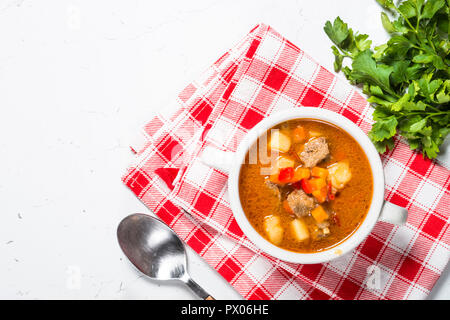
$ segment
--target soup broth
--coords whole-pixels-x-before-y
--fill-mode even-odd
[[[251,158],[248,153],[240,171],[239,191],[242,207],[250,223],[263,237],[277,246],[292,251],[306,253],[318,252],[331,248],[345,239],[357,229],[364,219],[370,206],[373,192],[373,180],[369,161],[359,144],[345,131],[329,123],[311,119],[297,119],[281,123],[267,131],[267,140],[259,139],[256,145],[249,150],[259,150],[267,145],[267,154],[271,159],[270,164],[258,155],[256,163],[249,163]]]

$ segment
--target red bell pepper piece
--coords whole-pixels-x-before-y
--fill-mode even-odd
[[[280,182],[284,183],[288,182],[292,180],[294,176],[294,169],[291,167],[285,167],[287,168],[282,168],[280,171],[279,176],[278,178]]]
[[[302,189],[303,189],[305,193],[310,194],[312,193],[312,187],[310,185],[308,180],[306,179],[302,179],[301,182]]]
[[[330,200],[334,200],[335,198],[335,194],[332,193],[332,185],[330,181],[328,184],[328,199]]]

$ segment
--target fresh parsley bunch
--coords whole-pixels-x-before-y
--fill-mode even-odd
[[[375,122],[369,134],[378,151],[382,153],[394,146],[393,136],[398,133],[408,140],[411,149],[421,149],[424,156],[436,158],[440,146],[450,130],[450,76],[449,58],[450,47],[449,36],[450,0],[411,0],[401,1],[396,5],[390,0],[376,0],[387,11],[381,13],[381,20],[384,27],[391,36],[388,42],[371,49],[372,43],[365,34],[359,34],[351,29],[338,16],[333,23],[327,20],[324,30],[334,44],[331,48],[335,56],[334,68],[336,72],[342,70],[348,80],[353,84],[362,84],[364,93],[370,96],[368,100],[375,108],[373,115]],[[342,65],[345,57],[352,60],[351,67]]]

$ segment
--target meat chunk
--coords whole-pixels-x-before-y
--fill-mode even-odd
[[[314,139],[306,143],[303,151],[299,155],[300,159],[301,159],[305,166],[311,168],[315,166],[329,155],[329,150],[327,142],[324,137],[319,137]]]
[[[310,197],[302,190],[295,190],[288,195],[287,200],[289,206],[297,217],[307,216],[310,212],[316,205],[314,198]]]
[[[266,179],[265,184],[273,193],[278,199],[279,200],[281,200],[281,194],[278,186],[274,183]]]

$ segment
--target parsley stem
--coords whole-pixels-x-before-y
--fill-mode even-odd
[[[402,118],[408,117],[412,115],[421,115],[428,114],[428,115],[424,117],[426,119],[432,116],[434,116],[442,114],[450,114],[450,111],[435,112],[431,113],[423,111],[413,111],[402,115],[398,116],[399,119]]]
[[[339,51],[341,51],[341,54],[343,57],[354,58],[352,57],[350,52],[345,50],[339,46],[336,46]]]
[[[414,31],[417,35],[418,33],[418,29],[415,29],[410,22],[406,16],[396,7],[394,7],[397,12],[401,15],[410,27],[412,31]]]

